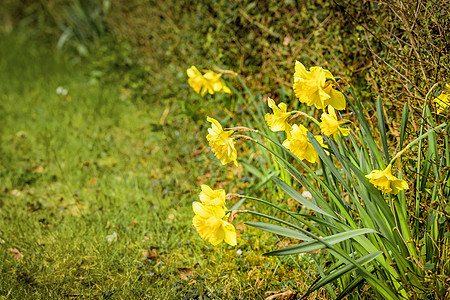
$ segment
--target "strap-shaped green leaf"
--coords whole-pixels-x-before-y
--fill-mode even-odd
[[[352,280],[350,284],[346,286],[336,299],[336,300],[340,300],[342,299],[352,292],[358,285],[362,285],[365,281],[365,279],[361,276],[357,276],[356,278]]]
[[[400,147],[404,148],[403,147],[403,143],[407,125],[408,124],[409,114],[409,108],[408,103],[405,103],[403,110],[401,123],[400,140]]]
[[[347,273],[357,268],[352,264],[346,264],[344,267],[340,268],[329,274],[327,276],[323,278],[312,287],[309,289],[307,294],[311,293],[316,290],[329,283],[333,281]],[[364,265],[368,263],[374,259],[378,256],[384,252],[380,251],[376,251],[378,252],[371,253],[367,255],[356,260],[360,265]]]
[[[377,168],[379,167],[384,169],[385,165],[381,157],[380,152],[377,147],[377,145],[372,135],[370,127],[364,115],[364,110],[361,104],[353,90],[354,89],[349,89],[352,95],[355,100],[356,107],[344,92],[344,95],[348,103],[352,108],[353,111],[360,122],[362,132],[362,136],[370,150],[371,154],[377,159],[374,162],[374,167]]]
[[[387,142],[387,137],[386,133],[385,124],[384,112],[382,102],[380,97],[378,97],[377,100],[377,115],[379,130],[382,143],[385,157],[385,161],[388,162],[390,161],[389,156],[389,154]]]
[[[327,243],[332,245],[349,239],[359,235],[370,233],[379,233],[372,229],[366,228],[362,228],[340,233],[320,239],[320,240],[314,240],[297,245],[292,246],[277,250],[266,253],[263,255],[270,256],[276,256],[291,255],[300,253],[304,253],[314,251],[325,247],[325,244],[321,240]]]
[[[290,186],[284,182],[277,178],[273,178],[274,182],[285,192],[291,197],[298,202],[303,205],[307,208],[312,210],[318,213],[334,218],[336,218],[326,212],[316,205],[304,197]]]
[[[270,232],[275,234],[284,236],[288,237],[305,241],[312,241],[313,239],[297,231],[284,227],[281,226],[268,223],[258,222],[245,222],[245,224],[254,227]]]

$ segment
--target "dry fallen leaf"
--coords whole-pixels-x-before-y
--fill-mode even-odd
[[[273,293],[277,293],[273,295],[266,298],[264,299],[267,300],[284,300],[295,299],[297,293],[289,290],[285,292],[279,293],[276,291],[272,291],[266,292],[266,294]]]
[[[89,184],[91,187],[96,185],[97,181],[97,178],[96,177],[92,177],[89,183]]]
[[[44,170],[43,166],[38,166],[33,169],[33,173],[43,173],[43,169]]]
[[[181,279],[184,280],[188,280],[193,277],[193,270],[188,268],[178,268],[179,274]]]
[[[7,253],[11,253],[12,254],[14,259],[16,260],[20,260],[23,259],[24,255],[15,248],[13,249],[14,248],[9,248],[8,250],[7,248]]]
[[[151,250],[147,250],[143,252],[143,255],[148,259],[153,260],[157,259],[159,255],[158,254],[156,251],[156,249],[149,249]]]

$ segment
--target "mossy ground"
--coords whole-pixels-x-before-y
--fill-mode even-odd
[[[112,299],[264,299],[267,291],[305,290],[310,282],[307,273],[311,272],[309,258],[295,260],[303,267],[293,268],[292,258],[266,258],[261,255],[277,242],[276,238],[245,227],[242,220],[237,222],[239,245],[214,247],[201,240],[191,225],[192,213],[191,204],[199,192],[198,182],[210,183],[209,178],[234,177],[221,167],[204,146],[203,135],[179,110],[176,98],[164,103],[150,97],[134,101],[118,82],[105,84],[85,72],[88,66],[70,56],[58,54],[42,43],[20,33],[13,33],[0,38],[0,111],[1,117],[0,222],[0,298],[7,299],[107,298]],[[58,95],[55,90],[60,86],[67,90],[67,95]],[[12,249],[16,249],[24,257],[16,259]]]

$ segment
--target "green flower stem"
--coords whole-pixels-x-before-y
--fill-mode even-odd
[[[295,169],[288,161],[279,154],[274,151],[259,141],[257,140],[255,140],[256,143],[268,151],[279,159],[284,163],[290,167],[298,176],[299,176],[303,175]],[[272,141],[278,145],[278,146],[283,147],[282,145],[277,142],[270,139]],[[260,132],[258,132],[258,134],[265,135]]]
[[[394,156],[391,160],[389,164],[392,165],[398,157],[402,156],[401,155],[415,144],[435,131],[447,125],[448,124],[444,123],[430,130],[424,134],[420,135],[419,137],[415,139],[411,142],[401,151]]]
[[[291,114],[300,114],[300,115],[305,117],[313,121],[316,125],[320,126],[320,122],[318,120],[311,116],[303,112],[299,111],[292,111]]]
[[[300,164],[302,165],[302,166],[307,172],[309,174],[316,180],[320,183],[323,188],[329,193],[331,193],[328,188],[314,171],[304,162],[287,149],[281,144],[273,139],[269,136],[263,133],[258,131],[256,133],[269,140],[273,143],[280,147],[284,150]],[[302,175],[304,174],[299,173],[293,166],[282,157],[276,153],[275,153],[270,149],[266,146],[258,141],[256,141],[257,143],[269,151],[293,169],[297,174]]]
[[[328,194],[333,196],[334,194],[323,180],[319,178],[319,177],[309,166],[287,149],[281,144],[273,139],[269,136],[261,132],[257,131],[256,133],[264,137],[269,140],[276,145],[280,147],[285,151],[292,157],[306,170],[308,174],[312,176]],[[266,146],[258,141],[254,141],[257,143],[274,155],[277,157],[284,163],[288,166],[298,175],[303,176],[301,175],[304,175],[297,171],[297,169],[292,166],[289,162],[278,154],[276,153]],[[351,197],[354,197],[354,194],[350,194]]]

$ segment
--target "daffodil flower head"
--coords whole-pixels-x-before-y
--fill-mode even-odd
[[[186,71],[189,78],[188,81],[189,85],[193,88],[196,93],[200,93],[202,88],[204,85],[206,79],[203,76],[200,72],[195,66],[190,66],[192,67],[186,70],[188,71]]]
[[[221,161],[222,165],[224,165],[234,161],[236,166],[238,165],[237,160],[237,152],[234,145],[234,139],[230,136],[234,133],[231,131],[224,131],[220,123],[216,120],[212,118],[208,117],[207,120],[212,123],[212,127],[208,129],[207,141],[208,141],[212,151],[217,158]]]
[[[392,175],[392,166],[390,163],[385,170],[374,170],[369,174],[364,177],[369,178],[369,182],[373,184],[376,188],[386,193],[397,194],[402,190],[407,189],[408,185],[405,180],[399,179]]]
[[[349,121],[344,120],[338,121],[336,115],[335,110],[330,104],[328,107],[328,115],[324,110],[324,112],[321,117],[321,121],[320,126],[321,131],[324,135],[329,136],[337,134],[339,132],[344,136],[345,136],[349,135],[350,131],[350,129],[339,127],[343,124],[347,123]]]
[[[323,109],[327,106],[330,105],[339,110],[345,109],[346,104],[344,95],[339,91],[335,89],[335,79],[331,72],[320,67],[311,67],[309,72],[301,62],[296,61],[295,68],[293,88],[296,96],[300,102],[305,103],[309,106],[315,105],[316,108]]]
[[[193,224],[202,239],[206,240],[212,244],[217,245],[224,241],[229,245],[234,246],[237,244],[236,237],[236,232],[234,226],[223,219],[226,217],[225,212],[226,208],[220,207],[222,206],[205,205],[199,202],[193,202],[193,208],[195,215],[193,219]]]
[[[280,103],[277,107],[274,101],[270,98],[268,98],[268,106],[273,110],[273,114],[266,113],[265,118],[265,119],[270,129],[275,132],[280,131],[285,131],[290,132],[291,128],[291,127],[287,121],[288,117],[291,115],[287,110],[287,105],[284,103]]]
[[[187,74],[189,78],[188,81],[189,85],[193,88],[196,93],[200,93],[203,97],[208,91],[209,94],[213,94],[221,91],[227,93],[231,93],[231,91],[227,85],[223,81],[221,78],[221,75],[209,70],[208,69],[203,76],[198,69],[194,66],[190,67],[192,68],[187,69]]]
[[[206,80],[205,86],[206,86],[209,93],[212,94],[222,91],[226,93],[231,93],[231,91],[221,78],[222,74],[218,74],[212,71],[208,70],[205,72],[204,77]]]
[[[207,185],[201,185],[201,192],[199,195],[200,200],[203,205],[208,205],[225,207],[225,201],[226,195],[225,190],[221,189],[217,190],[213,190]]]
[[[283,142],[283,146],[290,150],[292,153],[302,160],[306,160],[311,163],[315,163],[318,159],[318,155],[312,144],[310,142],[307,135],[308,130],[302,125],[298,126],[297,124],[294,124],[290,133],[290,137],[289,137]],[[317,141],[324,147],[323,140],[321,136],[316,136]]]
[[[440,93],[438,97],[434,99],[434,102],[437,107],[437,113],[440,114],[446,110],[450,105],[450,84],[446,84],[445,89]]]

